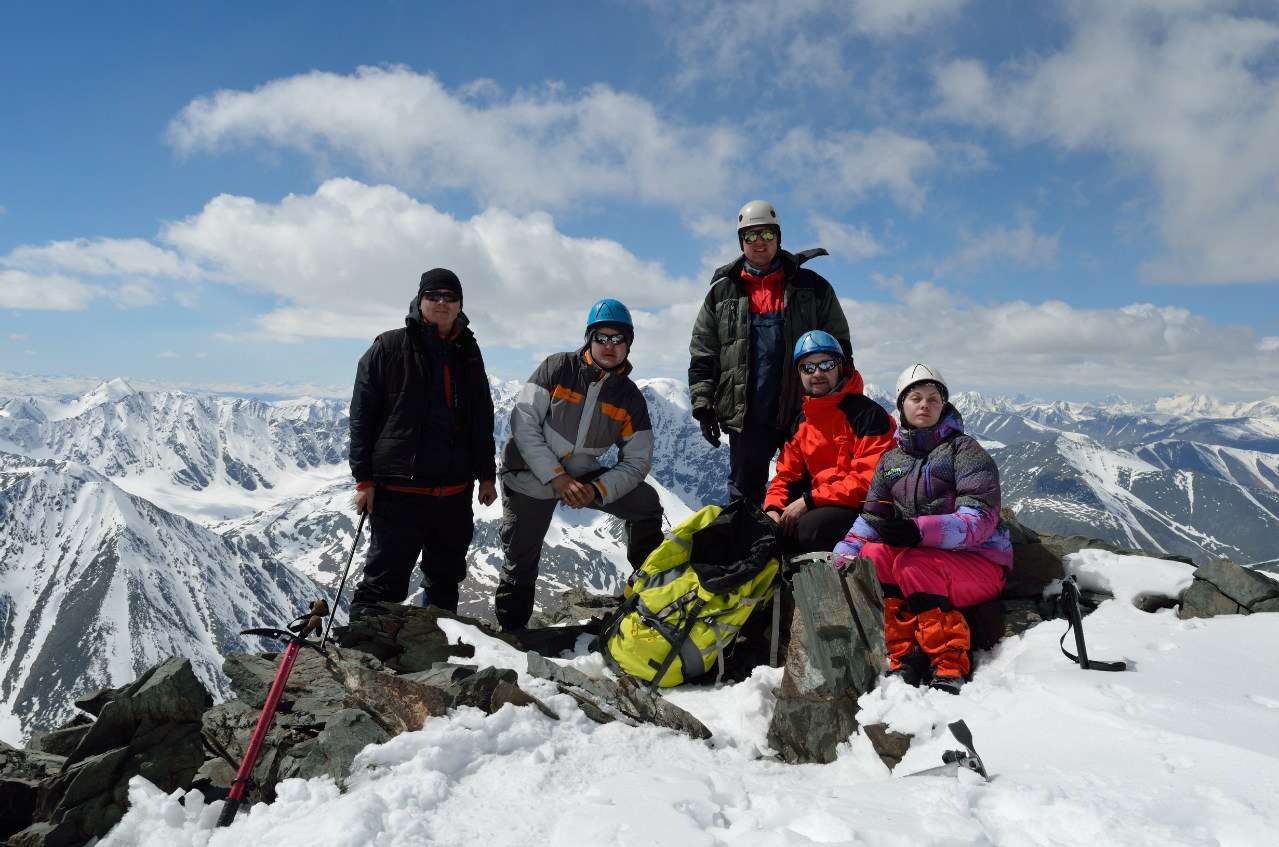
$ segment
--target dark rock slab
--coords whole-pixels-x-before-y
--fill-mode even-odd
[[[1257,604],[1270,600],[1279,599],[1279,582],[1226,560],[1217,560],[1201,566],[1194,571],[1194,578],[1211,584],[1219,592],[1242,606],[1252,610]]]
[[[518,643],[496,631],[486,622],[453,614],[434,607],[418,607],[382,602],[355,619],[348,626],[334,629],[341,647],[356,649],[376,657],[397,673],[410,673],[428,670],[436,663],[446,663],[453,656],[468,658],[474,655],[474,648],[465,644],[450,645],[448,637],[437,625],[441,618],[460,621],[481,628],[492,636],[518,647]]]
[[[105,834],[122,817],[127,807],[127,783],[135,774],[145,777],[165,792],[189,788],[205,757],[200,738],[201,720],[212,699],[194,673],[189,660],[176,657],[159,664],[103,702],[97,702],[98,717],[65,760],[61,773],[44,784],[34,818],[40,822],[12,836],[10,845],[35,845],[80,844]]]
[[[1065,570],[1060,553],[1052,547],[1044,543],[1044,537],[1019,522],[1010,508],[1001,511],[1001,521],[1009,530],[1013,547],[1014,565],[1001,596],[1006,599],[1042,597],[1044,589],[1054,581],[1065,578]]]
[[[528,653],[528,674],[555,682],[581,704],[588,701],[591,707],[584,709],[591,719],[600,722],[616,718],[616,712],[633,720],[676,730],[702,741],[711,737],[711,731],[688,712],[674,705],[649,688],[648,684],[630,677],[624,677],[619,681],[592,678],[575,669],[552,662],[535,653]]]
[[[796,606],[791,623],[791,637],[781,685],[775,690],[776,704],[768,732],[769,746],[788,762],[833,762],[839,744],[845,742],[857,729],[857,698],[875,687],[885,660],[882,592],[870,561],[859,558],[843,575],[820,558],[799,562],[791,580]]]
[[[874,750],[890,771],[894,769],[904,757],[913,739],[913,735],[892,730],[883,724],[864,725],[861,730],[871,742]]]
[[[33,751],[45,752],[64,757],[78,746],[93,723],[92,719],[85,715],[75,715],[61,727],[51,731],[33,733],[26,749]]]

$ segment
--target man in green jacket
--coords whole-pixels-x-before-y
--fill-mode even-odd
[[[753,200],[739,211],[737,233],[743,256],[717,270],[694,325],[690,345],[689,382],[693,413],[706,440],[718,449],[722,430],[729,436],[728,496],[763,503],[770,461],[788,437],[800,407],[802,389],[789,355],[799,337],[809,330],[823,330],[838,339],[846,360],[851,360],[852,349],[847,321],[832,286],[824,277],[802,266],[812,258],[828,254],[821,247],[794,254],[780,248],[781,228],[777,210],[767,201]]]

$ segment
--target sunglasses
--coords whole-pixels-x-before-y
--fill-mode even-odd
[[[800,364],[799,368],[804,374],[811,375],[818,371],[827,372],[834,370],[839,364],[838,360],[834,359],[830,359],[819,362],[805,362]]]
[[[753,244],[758,240],[762,239],[766,243],[771,242],[777,237],[776,233],[771,229],[759,231],[750,231],[743,233],[741,237],[743,242],[747,244]]]
[[[625,343],[626,339],[625,335],[621,334],[607,334],[600,332],[594,332],[591,336],[592,341],[601,345],[610,345],[617,346]]]
[[[436,303],[456,303],[460,301],[460,296],[454,292],[438,290],[425,292],[422,296],[422,299]]]

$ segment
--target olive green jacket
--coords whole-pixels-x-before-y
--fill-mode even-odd
[[[693,411],[711,408],[723,429],[732,432],[740,431],[746,418],[751,375],[749,371],[750,317],[749,298],[741,272],[746,260],[744,256],[717,270],[694,325],[690,345],[689,384]],[[850,364],[853,360],[848,324],[834,290],[825,278],[801,266],[816,256],[828,255],[825,249],[817,248],[796,254],[778,250],[784,274],[784,333],[787,358],[801,334],[811,330],[823,330],[838,339]],[[777,427],[787,433],[800,408],[802,389],[795,367],[784,367]]]

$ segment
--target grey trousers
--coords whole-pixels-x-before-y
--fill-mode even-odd
[[[530,586],[536,583],[543,542],[559,500],[534,498],[502,485],[503,518],[499,532],[504,558],[501,581],[510,585]],[[663,540],[660,526],[663,513],[657,492],[646,482],[641,481],[635,489],[612,503],[589,507],[620,518],[628,524],[628,558],[635,567]]]

